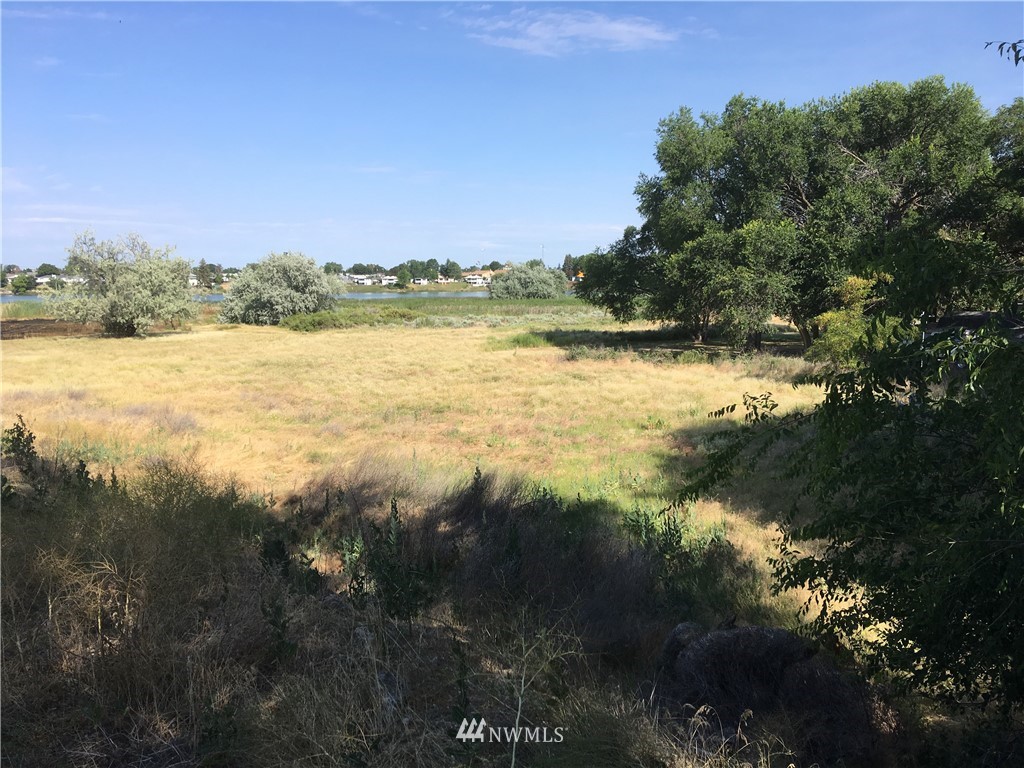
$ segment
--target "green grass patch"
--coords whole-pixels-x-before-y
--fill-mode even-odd
[[[17,301],[0,305],[0,320],[36,319],[53,317],[53,314],[46,302],[42,301]]]
[[[281,322],[282,327],[298,331],[309,332],[353,327],[408,324],[425,315],[420,312],[399,306],[393,306],[389,303],[375,303],[371,305],[368,303],[354,306],[342,306],[335,310],[308,314],[299,314],[284,318]]]
[[[501,350],[525,348],[540,348],[553,346],[551,343],[543,334],[532,331],[528,331],[506,336],[492,338],[488,344],[488,348],[494,350]]]
[[[281,321],[281,326],[305,332],[351,327],[389,325],[406,325],[418,327],[462,327],[474,325],[497,327],[521,324],[581,324],[605,320],[605,313],[588,306],[572,296],[549,300],[499,300],[472,298],[435,299],[429,298],[402,298],[378,300],[339,300],[334,310],[312,314],[294,315]],[[549,342],[539,337],[533,343],[524,339],[531,334],[523,334],[522,342],[512,342],[517,346],[546,346]]]
[[[591,346],[579,344],[575,344],[568,347],[565,354],[567,360],[571,361],[592,360],[602,361],[607,360],[613,360],[628,354],[626,351],[612,347],[596,346]]]

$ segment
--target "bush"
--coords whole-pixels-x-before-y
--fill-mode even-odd
[[[219,318],[221,322],[261,325],[276,325],[285,317],[301,313],[315,313],[329,309],[333,304],[333,295],[343,290],[340,282],[324,273],[312,260],[299,253],[272,253],[260,262],[247,266],[232,283],[231,293],[224,299]]]
[[[555,299],[563,296],[566,288],[566,278],[560,270],[550,270],[541,266],[516,266],[504,274],[497,276],[490,287],[490,297],[497,299]]]
[[[837,292],[841,307],[815,317],[813,323],[823,330],[805,354],[806,359],[812,362],[821,363],[829,370],[836,371],[852,369],[862,362],[871,320],[869,313],[874,302],[872,295],[877,283],[892,282],[886,275],[871,280],[849,276]],[[873,338],[873,350],[878,351],[881,342],[895,326],[896,321],[891,318],[885,321]]]
[[[371,305],[373,306],[361,306],[345,307],[332,311],[327,311],[308,314],[296,314],[283,319],[280,325],[291,330],[307,332],[363,326],[395,325],[411,323],[421,318],[426,317],[425,313],[401,307]]]
[[[17,276],[10,281],[11,290],[16,295],[23,295],[33,290],[37,287],[36,279],[32,275],[23,273]]]
[[[1024,634],[1024,606],[1019,599],[1019,585],[1024,582],[1024,471],[1024,412],[1020,407],[1020,383],[1024,378],[1024,348],[1004,329],[989,326],[972,333],[956,329],[924,339],[909,318],[880,343],[869,329],[863,361],[852,369],[824,373],[824,399],[811,410],[778,416],[770,393],[745,397],[746,425],[727,434],[692,475],[681,496],[693,500],[741,472],[748,473],[784,443],[787,456],[781,477],[801,490],[800,510],[785,521],[779,555],[773,562],[779,589],[807,589],[808,630],[825,639],[845,641],[862,661],[892,676],[891,682],[960,700],[991,700],[1014,706],[1024,702],[1024,659],[1019,638]]]
[[[157,322],[173,324],[195,317],[197,311],[188,282],[190,266],[186,260],[172,257],[173,248],[153,250],[139,235],[130,234],[120,239],[97,242],[90,231],[77,236],[69,252],[67,274],[84,278],[85,284],[65,285],[49,300],[57,318],[79,322],[100,322],[107,333],[124,338],[143,333]]]

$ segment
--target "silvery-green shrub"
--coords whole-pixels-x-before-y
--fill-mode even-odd
[[[184,259],[173,256],[173,248],[153,249],[138,234],[129,234],[116,240],[97,241],[90,230],[76,236],[74,243],[68,250],[69,257],[65,274],[70,278],[81,278],[84,282],[69,280],[48,299],[57,318],[78,322],[100,322],[107,333],[118,336],[132,336],[143,333],[154,324],[160,322],[173,325],[195,317],[197,309],[189,284],[190,264]]]
[[[513,267],[507,272],[494,278],[490,290],[491,298],[502,299],[552,299],[562,297],[565,291],[566,281],[564,274],[559,270],[548,269],[542,266],[524,265]]]
[[[220,321],[259,325],[276,325],[285,317],[301,313],[314,313],[329,309],[333,304],[333,297],[343,289],[341,283],[331,276],[326,275],[312,260],[299,253],[272,253],[262,260],[243,269],[232,283],[231,291],[223,301],[220,316]]]

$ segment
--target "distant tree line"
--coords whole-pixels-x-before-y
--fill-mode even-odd
[[[325,263],[323,269],[325,273],[337,275],[346,273],[363,276],[379,274],[386,274],[399,277],[401,282],[408,282],[414,279],[436,280],[440,276],[455,280],[462,279],[464,269],[456,262],[450,259],[442,264],[436,259],[432,258],[425,260],[410,259],[390,268],[386,268],[379,264],[357,262],[346,270],[342,264],[333,261]],[[493,261],[484,269],[499,270],[505,268],[501,262]]]
[[[209,264],[202,258],[193,272],[199,288],[210,289],[223,283],[225,271],[220,264]]]

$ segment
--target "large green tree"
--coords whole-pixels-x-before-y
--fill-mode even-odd
[[[460,280],[462,277],[462,268],[456,261],[449,259],[440,268],[440,274],[445,277],[454,280]]]
[[[803,501],[783,523],[783,548],[775,564],[779,588],[806,588],[811,629],[851,644],[865,660],[889,671],[897,680],[956,697],[990,697],[1024,703],[1024,434],[1024,260],[1018,235],[1024,226],[1020,170],[1024,156],[1024,101],[1018,100],[987,121],[978,153],[974,110],[964,93],[948,94],[964,108],[932,116],[949,123],[945,135],[963,143],[946,154],[935,134],[927,152],[919,139],[899,140],[912,110],[901,114],[899,89],[882,88],[846,104],[876,135],[842,142],[873,226],[860,237],[850,262],[891,275],[873,297],[874,313],[862,323],[863,334],[839,341],[849,363],[824,370],[824,401],[808,411],[776,417],[770,395],[747,396],[747,424],[726,434],[682,492],[693,499],[768,457],[785,441],[783,476],[800,490]],[[846,313],[867,304],[868,282],[847,281]],[[955,311],[962,306],[988,311],[988,323],[975,330]],[[944,331],[921,323],[942,313],[947,315]],[[974,166],[963,160],[979,153]]]
[[[23,295],[36,289],[37,283],[35,276],[30,273],[20,273],[13,278],[10,282],[12,293],[16,295]]]
[[[189,284],[190,264],[183,259],[173,256],[173,248],[153,249],[138,234],[130,234],[115,240],[97,241],[90,231],[77,236],[68,251],[67,275],[84,278],[84,283],[67,283],[49,299],[57,317],[80,322],[100,322],[107,333],[117,336],[132,336],[143,333],[155,323],[176,324],[195,316],[197,310]]]
[[[987,118],[971,88],[933,77],[912,84],[876,83],[841,96],[795,107],[739,95],[730,100],[720,115],[704,114],[698,121],[687,108],[659,123],[656,155],[661,174],[640,179],[635,189],[645,224],[608,250],[589,259],[582,297],[608,308],[623,320],[636,316],[684,323],[700,336],[716,320],[753,329],[768,312],[778,312],[795,322],[808,346],[821,331],[814,319],[836,306],[847,276],[896,266],[878,248],[889,237],[913,231],[913,237],[937,239],[948,218],[947,207],[990,166]],[[754,313],[750,299],[766,289],[770,294]],[[776,233],[762,242],[745,237],[744,232]],[[778,250],[780,236],[787,241],[784,253]]]

